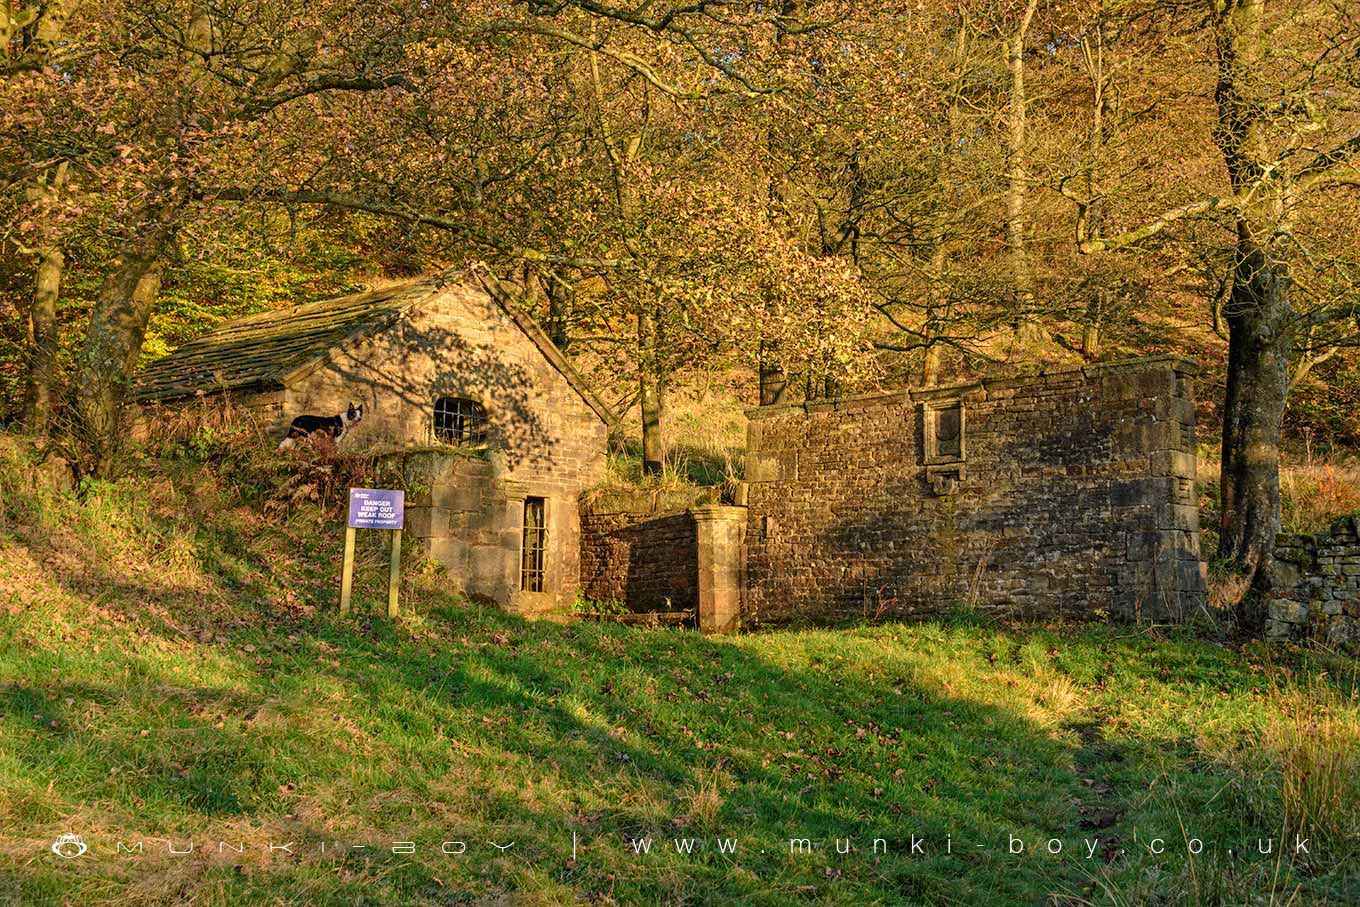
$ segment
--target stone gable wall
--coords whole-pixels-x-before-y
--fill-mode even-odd
[[[365,404],[365,417],[341,443],[342,448],[406,449],[414,484],[430,491],[408,501],[408,516],[418,528],[412,533],[465,592],[490,598],[524,614],[569,608],[580,588],[580,495],[604,474],[608,428],[557,368],[487,293],[469,286],[450,285],[385,328],[338,346],[320,367],[293,380],[286,389],[279,435],[294,416],[305,413],[329,415],[342,411],[350,401]],[[484,405],[488,420],[488,448],[477,457],[441,444],[433,435],[433,402],[440,396],[466,398]],[[525,498],[545,498],[547,545],[543,592],[522,591],[520,579]]]
[[[1272,562],[1266,574],[1265,611],[1265,635],[1269,639],[1312,640],[1335,646],[1360,644],[1360,517],[1343,517],[1333,522],[1328,531],[1314,535],[1281,534],[1277,540]]]
[[[1188,360],[1160,358],[965,384],[750,410],[747,456],[748,505],[744,623],[930,613],[959,605],[1025,616],[1115,614],[1127,617],[1177,618],[1207,602],[1199,554],[1193,381],[1197,368]],[[934,409],[962,405],[963,442],[958,456],[927,456],[926,420]]]
[[[349,401],[365,404],[365,416],[346,442],[353,446],[440,447],[432,432],[434,399],[443,396],[471,399],[487,409],[492,458],[498,477],[531,484],[538,494],[576,494],[602,477],[608,428],[539,349],[488,294],[478,289],[457,285],[443,288],[434,299],[419,304],[390,327],[337,347],[322,367],[293,381],[285,393],[285,422],[302,413],[330,415],[343,411]]]

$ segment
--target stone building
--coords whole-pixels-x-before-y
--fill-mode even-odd
[[[1188,360],[1167,357],[751,410],[747,446],[748,520],[744,620],[922,613],[957,604],[1021,616],[1109,614],[1174,620],[1207,603],[1206,586],[1199,554],[1193,382],[1197,367]]]
[[[352,403],[364,405],[364,419],[340,442],[343,447],[402,452],[414,490],[407,507],[407,530],[472,594],[483,595],[530,614],[574,600],[579,585],[580,493],[600,480],[605,462],[607,433],[614,417],[537,325],[516,309],[517,289],[474,269],[458,276],[426,278],[360,294],[263,313],[223,325],[143,368],[134,392],[139,402],[173,405],[229,394],[234,406],[255,413],[280,439],[294,417],[304,414],[333,416]]]
[[[741,625],[923,615],[963,606],[1016,617],[1095,616],[1174,620],[1207,605],[1204,569],[1199,557],[1193,362],[1175,358],[1156,358],[948,385],[749,409],[745,486],[736,495],[743,507],[673,509],[594,504],[585,526],[588,589],[645,607],[648,599],[690,600],[683,583],[692,582],[702,618],[705,606],[724,616],[739,612]],[[737,578],[712,582],[705,600],[703,576]]]
[[[365,405],[364,419],[341,444],[386,450],[404,459],[408,491],[407,527],[463,588],[528,614],[565,609],[579,594],[645,611],[690,612],[707,633],[769,623],[930,614],[961,605],[1020,617],[1109,615],[1175,620],[1208,603],[1199,555],[1193,362],[1167,357],[749,409],[745,481],[728,500],[585,494],[603,475],[607,435],[614,418],[537,326],[516,309],[517,288],[472,270],[455,279],[430,278],[233,321],[145,368],[136,392],[140,401],[173,404],[223,396],[260,416],[280,437],[297,414],[334,415],[352,402]],[[1313,609],[1330,617],[1337,606],[1301,587],[1280,594],[1275,611]],[[1336,568],[1349,582],[1350,562]]]

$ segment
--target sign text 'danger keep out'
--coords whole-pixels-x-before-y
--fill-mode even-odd
[[[348,520],[348,526],[357,529],[404,529],[404,491],[398,490],[351,488],[350,493]]]

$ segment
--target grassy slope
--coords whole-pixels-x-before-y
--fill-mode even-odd
[[[1294,903],[1354,903],[1360,896],[1355,815],[1360,709],[1346,665],[1294,652],[1284,661],[1189,639],[1159,640],[1129,628],[989,627],[972,620],[705,640],[690,633],[523,622],[439,591],[448,581],[433,572],[408,579],[407,597],[419,614],[394,623],[370,617],[381,590],[361,585],[359,616],[342,621],[332,612],[340,520],[316,503],[277,504],[277,493],[256,471],[184,460],[146,463],[147,478],[92,488],[85,502],[40,491],[2,437],[0,444],[0,904],[881,904],[1043,904],[1056,894],[1098,903],[1268,903],[1269,892],[1297,893]],[[1284,803],[1296,814],[1312,800],[1322,805],[1311,829],[1331,850],[1295,868],[1225,855],[1280,831]],[[214,849],[219,839],[250,844],[244,856],[167,857],[156,837]],[[674,854],[673,837],[737,836],[736,858],[706,847],[693,857]],[[45,849],[63,831],[82,832],[95,854],[63,863]],[[304,855],[270,858],[258,848],[281,839],[308,843]],[[810,837],[828,846],[811,856],[788,856],[788,837]],[[319,855],[321,840],[369,843],[368,851]],[[147,840],[145,858],[113,857],[114,841]],[[1186,861],[1181,829],[1207,841],[1205,855]],[[657,839],[651,856],[634,857],[627,840],[648,834]],[[416,840],[414,857],[383,852],[391,840]],[[440,855],[443,840],[469,841],[466,857]],[[1166,857],[1151,857],[1143,845],[1157,835],[1170,841]],[[1035,852],[1052,836],[1066,843],[1061,859]],[[861,852],[839,857],[830,840],[850,836]],[[863,853],[875,835],[892,842],[888,857]],[[1096,860],[1079,858],[1082,837],[1101,839]],[[377,580],[382,552],[370,549],[364,574]],[[907,853],[912,832],[929,841],[926,856]],[[1011,833],[1027,842],[1023,856],[1004,852]],[[517,841],[501,856],[484,842]],[[572,830],[586,847],[570,861]],[[938,853],[948,833],[957,852]]]

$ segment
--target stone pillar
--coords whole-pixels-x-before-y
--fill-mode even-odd
[[[706,635],[734,633],[739,629],[744,572],[744,539],[747,511],[745,507],[716,505],[708,505],[690,510],[696,525],[698,560],[698,620],[700,631]]]

